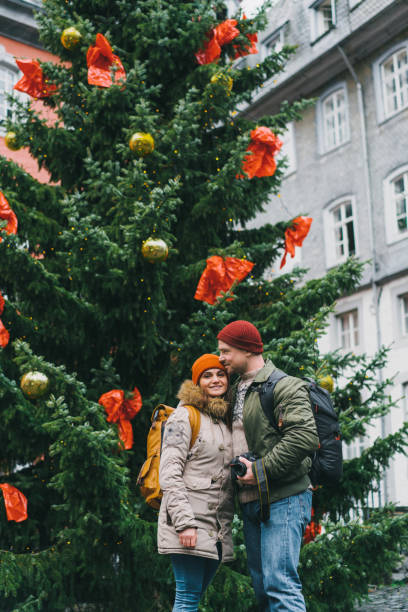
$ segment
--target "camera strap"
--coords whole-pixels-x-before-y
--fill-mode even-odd
[[[253,464],[258,487],[260,506],[260,521],[265,522],[269,519],[270,513],[270,500],[268,482],[267,476],[265,468],[264,459],[263,458],[256,460]]]

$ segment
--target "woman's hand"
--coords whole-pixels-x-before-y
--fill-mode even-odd
[[[195,528],[188,528],[178,533],[179,539],[181,546],[187,547],[189,548],[193,548],[196,546],[197,540],[197,529]]]

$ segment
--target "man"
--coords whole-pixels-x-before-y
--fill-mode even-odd
[[[239,478],[240,483],[239,496],[243,515],[248,564],[256,596],[262,611],[274,611],[305,612],[305,605],[297,569],[301,544],[304,530],[311,517],[312,490],[308,474],[311,464],[310,456],[318,447],[319,442],[307,387],[301,379],[288,376],[281,379],[276,385],[274,392],[274,426],[265,415],[260,402],[259,388],[276,368],[271,361],[264,361],[262,339],[256,327],[247,321],[233,321],[221,330],[217,336],[220,358],[229,373],[235,373],[240,376],[233,388],[233,454],[238,455],[247,468],[246,474]],[[257,459],[252,462],[241,456],[249,450]]]

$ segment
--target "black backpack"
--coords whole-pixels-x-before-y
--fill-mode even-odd
[[[330,394],[327,390],[321,387],[311,380],[306,379],[319,439],[319,447],[312,457],[312,465],[309,475],[313,486],[321,485],[332,486],[337,484],[342,477],[343,467],[341,433],[338,418],[333,406]],[[277,383],[283,378],[287,376],[283,371],[277,369],[272,372],[267,381],[255,389],[259,392],[262,409],[272,426],[279,432],[279,428],[274,417],[274,390]]]

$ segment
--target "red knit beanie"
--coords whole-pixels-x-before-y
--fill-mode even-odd
[[[263,353],[263,345],[261,337],[256,327],[248,321],[242,320],[238,320],[230,323],[226,326],[218,333],[217,338],[218,339],[233,347],[246,351],[258,354]]]
[[[221,369],[226,371],[225,367],[220,361],[218,356],[213,354],[204,354],[195,361],[192,367],[192,379],[194,384],[198,384],[200,378],[204,371],[208,369],[215,368]]]

